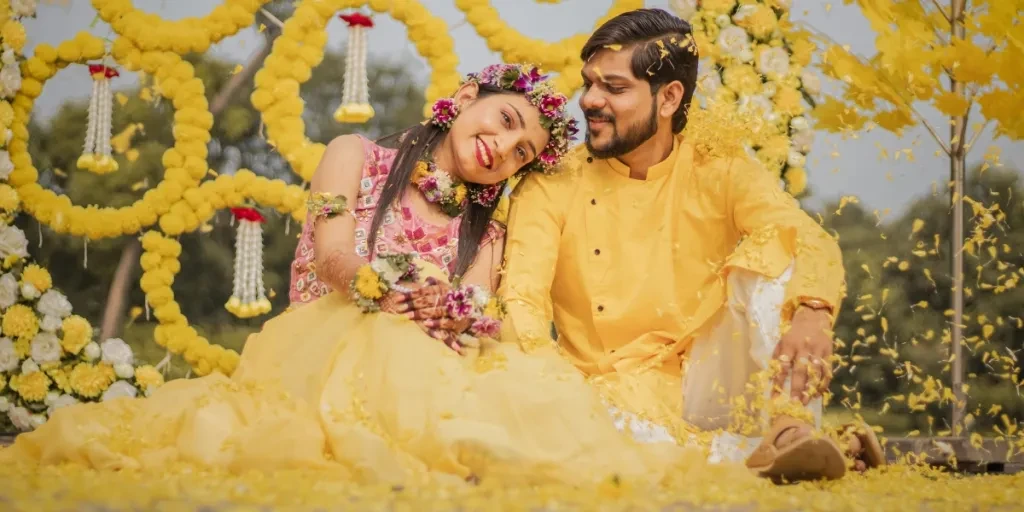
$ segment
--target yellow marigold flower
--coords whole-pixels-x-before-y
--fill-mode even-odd
[[[483,314],[486,316],[494,318],[500,318],[502,313],[497,297],[491,297],[488,301],[484,309]]]
[[[7,21],[0,29],[0,39],[2,39],[5,45],[9,46],[17,52],[20,53],[24,46],[26,41],[26,34],[24,26],[20,22],[14,21]]]
[[[47,373],[53,381],[56,388],[65,393],[70,393],[74,391],[71,387],[66,369],[58,367],[47,371]]]
[[[740,94],[756,94],[761,88],[763,83],[761,77],[753,67],[749,65],[738,65],[727,67],[723,73],[723,80],[725,85],[734,91]]]
[[[777,91],[773,98],[776,109],[779,113],[788,116],[796,116],[802,114],[805,110],[801,93],[797,89],[790,87],[780,87]]]
[[[22,359],[29,357],[31,350],[31,338],[18,338],[14,344],[15,351],[19,358]]]
[[[736,0],[703,0],[701,3],[701,10],[706,13],[715,15],[722,14],[730,14],[737,4]]]
[[[467,188],[463,185],[459,184],[455,189],[455,199],[457,203],[461,203],[466,198],[467,192]]]
[[[40,292],[44,292],[48,290],[52,287],[52,279],[50,273],[45,269],[35,264],[31,264],[24,268],[22,276],[23,283],[27,283],[32,285]]]
[[[146,391],[161,386],[164,382],[163,375],[152,366],[150,365],[145,365],[137,368],[136,367],[135,374],[136,383],[141,390]]]
[[[5,389],[7,382],[6,378],[1,372],[0,375],[0,392],[1,392]]]
[[[418,180],[426,177],[429,173],[429,168],[427,162],[420,161],[415,165],[413,175],[413,180]]]
[[[808,39],[803,37],[799,37],[790,41],[789,45],[789,49],[791,53],[791,62],[798,65],[803,66],[809,65],[811,61],[816,48],[815,44]]]
[[[30,340],[38,333],[39,327],[39,321],[33,310],[29,307],[23,304],[15,304],[6,311],[1,325],[3,333],[8,336],[23,339]]]
[[[8,255],[3,261],[3,265],[4,269],[8,269],[20,261],[21,257],[15,254]]]
[[[800,167],[793,168],[789,168],[784,175],[784,179],[786,183],[786,188],[789,193],[794,196],[798,196],[805,192],[807,185],[807,174],[805,169]]]
[[[771,8],[763,4],[756,4],[748,14],[737,21],[737,25],[744,28],[753,36],[758,39],[764,40],[770,37],[778,25],[778,19]]]
[[[364,265],[357,270],[356,279],[356,289],[359,294],[370,299],[380,299],[383,295],[381,288],[379,275],[368,265]]]
[[[36,371],[32,373],[16,376],[11,379],[11,388],[16,391],[24,400],[38,402],[43,401],[46,397],[50,384],[50,380],[42,371]]]
[[[8,101],[0,101],[0,126],[9,127],[12,123],[14,119],[14,113],[13,108]]]
[[[73,315],[64,319],[62,323],[63,336],[61,340],[61,344],[65,351],[71,354],[77,354],[91,341],[92,335],[92,327],[88,321],[82,317],[77,315]]]
[[[69,378],[70,385],[75,392],[81,396],[87,398],[95,398],[99,396],[116,380],[116,376],[111,366],[106,364],[96,365],[82,362],[76,365],[71,372]]]
[[[12,187],[6,184],[0,184],[0,210],[11,212],[18,210],[20,203],[20,198],[16,190]]]

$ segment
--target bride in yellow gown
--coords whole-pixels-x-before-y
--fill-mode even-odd
[[[474,284],[479,297],[496,288],[503,237],[501,227],[489,220],[506,179],[518,172],[554,170],[576,129],[565,109],[567,102],[533,68],[497,64],[467,78],[454,97],[438,101],[430,121],[408,131],[397,150],[384,148],[358,136],[343,136],[330,143],[312,183],[309,217],[293,263],[292,310],[273,319],[247,341],[236,373],[169,382],[150,397],[71,406],[57,411],[47,423],[0,452],[0,461],[46,465],[70,462],[101,469],[159,470],[179,463],[237,471],[321,468],[347,472],[354,481],[372,483],[429,483],[497,478],[507,482],[583,484],[614,475],[656,482],[684,462],[701,464],[675,443],[640,443],[616,428],[606,406],[574,368],[555,354],[522,354],[513,343],[499,345],[488,335],[494,328],[452,309],[454,293]],[[404,288],[389,277],[385,255],[415,254],[424,279]]]

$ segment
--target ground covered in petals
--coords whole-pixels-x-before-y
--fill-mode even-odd
[[[478,486],[454,489],[377,486],[357,486],[334,473],[299,471],[235,475],[179,468],[162,473],[101,472],[73,467],[34,469],[8,467],[0,468],[0,510],[150,510],[157,511],[202,510],[216,511],[245,510],[303,511],[310,510],[390,510],[413,511],[442,510],[504,510],[515,511],[564,510],[750,510],[820,510],[825,511],[882,510],[1020,510],[1024,501],[1024,475],[963,476],[904,466],[893,466],[864,476],[854,475],[837,482],[778,486],[731,482],[726,471],[711,470],[679,477],[667,488],[646,488],[612,480],[588,488],[546,487],[511,487],[485,481]]]

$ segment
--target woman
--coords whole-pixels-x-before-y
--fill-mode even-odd
[[[575,131],[565,101],[534,68],[497,64],[469,77],[453,97],[436,102],[430,122],[409,130],[397,150],[385,149],[361,137],[343,136],[330,143],[313,180],[309,215],[293,268],[293,300],[300,306],[272,320],[246,343],[238,370],[231,378],[216,374],[198,379],[171,381],[148,399],[125,399],[63,408],[37,431],[19,437],[12,447],[0,453],[0,461],[50,464],[71,461],[103,469],[159,469],[178,462],[232,470],[314,468],[348,471],[356,481],[381,483],[454,482],[492,478],[525,483],[586,483],[614,475],[658,480],[683,461],[684,451],[673,443],[639,444],[616,429],[607,410],[574,369],[557,357],[529,356],[493,342],[498,305],[487,293],[497,285],[503,231],[489,220],[504,182],[518,172],[553,171]],[[702,463],[694,453],[688,469]]]

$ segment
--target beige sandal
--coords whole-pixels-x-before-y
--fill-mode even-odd
[[[778,420],[772,430],[766,434],[761,443],[746,461],[747,467],[762,477],[770,478],[777,483],[824,479],[833,480],[841,478],[845,475],[846,466],[840,446],[832,439],[823,435],[813,433],[780,449],[774,445],[783,433],[792,428],[798,428],[807,424],[795,419]]]
[[[837,434],[840,439],[846,434],[854,434],[860,442],[862,450],[860,458],[865,464],[866,469],[870,469],[885,466],[887,462],[884,451],[876,434],[870,426],[864,423],[847,423],[838,428]]]

